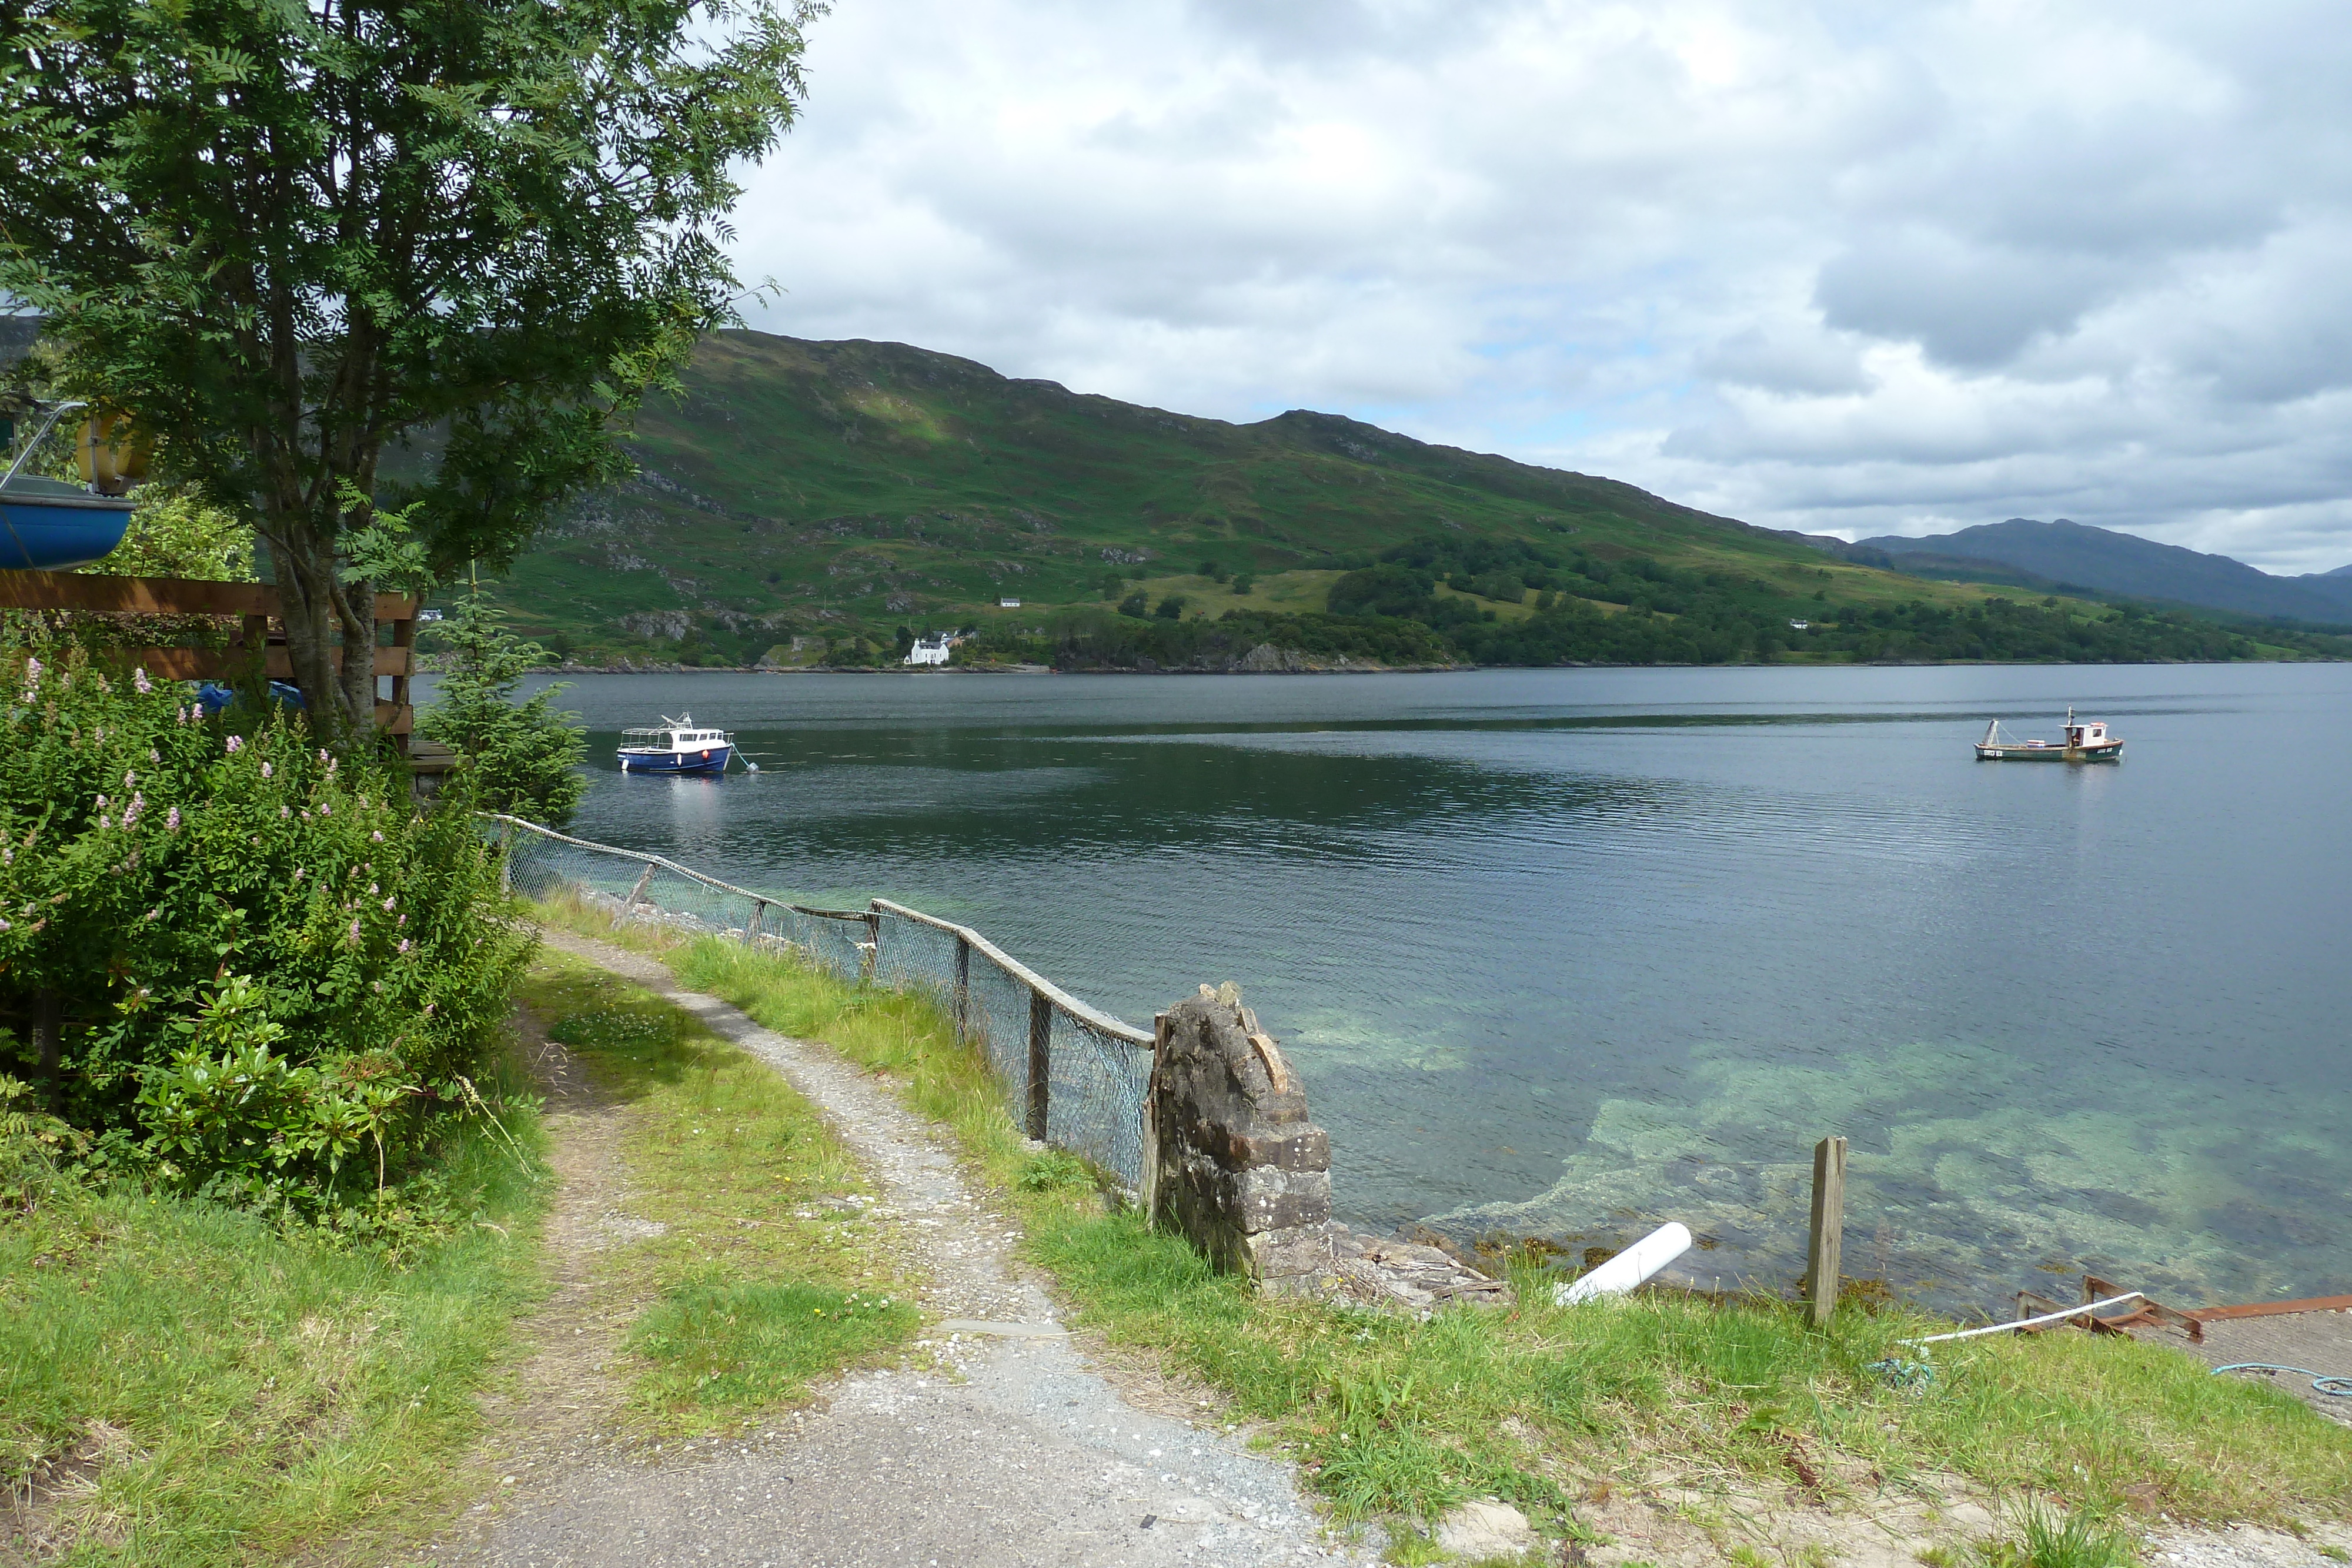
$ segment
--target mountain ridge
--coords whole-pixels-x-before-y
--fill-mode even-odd
[[[2230,557],[2200,552],[2063,518],[2048,521],[2014,517],[1937,536],[1881,536],[1855,541],[1849,550],[1875,553],[1897,565],[1948,575],[1984,563],[2032,577],[2027,586],[2066,586],[2163,602],[2179,602],[2236,614],[2294,619],[2322,625],[2352,622],[2352,566],[2329,573],[2286,577],[2271,575]]]

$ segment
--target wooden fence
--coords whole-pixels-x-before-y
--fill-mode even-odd
[[[255,649],[261,650],[263,673],[270,678],[289,679],[293,666],[286,645],[278,592],[272,585],[32,571],[0,571],[0,609],[209,617],[240,622],[227,648],[159,647],[125,649],[124,655],[161,678],[193,680],[225,678],[247,670]],[[406,755],[414,719],[408,686],[415,671],[415,642],[420,600],[380,592],[374,600],[377,623],[389,630],[390,643],[373,649],[374,676],[391,684],[389,695],[377,686],[376,726]]]

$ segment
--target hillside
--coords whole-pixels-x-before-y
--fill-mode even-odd
[[[2296,578],[2274,577],[2225,556],[2207,554],[2062,519],[2052,522],[2013,518],[1937,536],[1886,536],[1857,541],[1849,558],[1868,560],[1878,551],[1901,570],[1947,578],[2035,587],[2068,585],[2147,600],[2188,604],[2246,616],[2284,617],[2321,623],[2352,622],[2352,568]]]
[[[908,632],[976,625],[1009,640],[1046,633],[1056,613],[1133,598],[1182,622],[1239,613],[1281,646],[1314,645],[1386,662],[1466,656],[1468,622],[1508,627],[1535,614],[1685,618],[1684,634],[1537,639],[1562,657],[1650,659],[1753,656],[1772,628],[1918,607],[1959,615],[1998,595],[1982,586],[1927,581],[1830,556],[1799,539],[1687,508],[1618,482],[1425,444],[1339,416],[1296,411],[1245,426],[1131,405],[903,345],[728,332],[706,340],[683,377],[683,396],[648,402],[632,442],[642,476],[577,508],[514,567],[507,593],[520,625],[570,658],[740,664],[875,655]],[[1428,591],[1378,612],[1415,630],[1325,623],[1333,583],[1402,550],[1416,550]],[[2114,612],[2069,601],[2051,613],[2093,622]],[[1491,593],[1463,586],[1483,571]]]

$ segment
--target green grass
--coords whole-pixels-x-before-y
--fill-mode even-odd
[[[1575,1535],[1573,1497],[1594,1478],[1633,1479],[1663,1461],[1683,1473],[1800,1483],[1809,1470],[1832,1500],[1864,1474],[1899,1487],[1950,1473],[2010,1497],[2054,1499],[2087,1529],[2152,1496],[2177,1519],[2274,1522],[2352,1516],[2352,1435],[2277,1391],[2212,1378],[2200,1363],[2164,1348],[2093,1335],[1996,1336],[1936,1349],[1933,1381],[1906,1390],[1890,1385],[1871,1364],[1907,1352],[1901,1342],[1948,1325],[1905,1307],[1845,1307],[1826,1333],[1808,1330],[1800,1308],[1763,1299],[1723,1303],[1664,1294],[1568,1310],[1549,1305],[1543,1275],[1520,1270],[1520,1306],[1507,1312],[1455,1310],[1421,1322],[1402,1315],[1253,1296],[1131,1214],[1109,1215],[1067,1155],[1028,1154],[985,1067],[923,999],[861,989],[785,958],[633,928],[614,938],[658,954],[687,985],[726,998],[773,1029],[821,1040],[901,1082],[909,1105],[956,1128],[977,1172],[1024,1215],[1028,1255],[1052,1271],[1083,1322],[1222,1391],[1234,1414],[1264,1424],[1343,1519],[1391,1513],[1429,1519],[1462,1499],[1490,1493],[1513,1501],[1554,1532]],[[2036,1539],[2030,1514],[2015,1556],[1991,1568],[2100,1568]],[[554,916],[609,937],[596,916],[576,909]]]
[[[413,1244],[396,1263],[379,1252],[292,1239],[263,1218],[121,1186],[93,1192],[63,1183],[29,1214],[0,1218],[0,1480],[20,1492],[36,1466],[71,1479],[65,1496],[44,1506],[45,1526],[72,1540],[68,1561],[168,1565],[265,1563],[341,1546],[360,1551],[413,1538],[452,1511],[469,1485],[461,1459],[483,1427],[476,1398],[511,1351],[514,1318],[538,1297],[537,1224],[546,1193],[535,1120],[526,1112],[503,1118],[515,1143],[482,1125],[458,1135],[441,1166],[477,1218],[450,1235]]]
[[[631,1363],[630,1406],[648,1432],[698,1434],[803,1396],[814,1381],[847,1366],[883,1359],[919,1326],[905,1273],[884,1230],[850,1199],[871,1196],[852,1159],[813,1107],[772,1070],[645,988],[561,954],[545,953],[525,981],[520,998],[574,1054],[601,1091],[622,1103],[630,1214],[664,1228],[607,1254],[608,1277],[649,1301],[625,1336]]]

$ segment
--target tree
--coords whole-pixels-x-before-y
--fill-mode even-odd
[[[336,646],[373,646],[373,581],[352,569],[379,503],[418,505],[418,539],[441,577],[468,559],[507,564],[553,507],[627,471],[617,431],[646,388],[667,384],[698,335],[731,319],[738,286],[722,252],[735,161],[762,158],[796,115],[807,0],[6,0],[0,19],[0,293],[47,316],[54,390],[132,413],[132,434],[153,444],[160,469],[248,520],[267,549],[284,602],[289,653],[313,721],[340,739],[366,737],[374,718],[371,660],[341,661]]]
[[[424,737],[446,746],[460,758],[460,781],[479,809],[508,813],[560,828],[571,821],[585,790],[585,780],[578,769],[585,743],[571,721],[578,716],[556,711],[552,703],[566,686],[553,684],[519,703],[515,694],[522,678],[551,661],[545,650],[513,634],[477,579],[458,603],[446,637],[451,649],[435,700],[419,713],[418,730]]]

